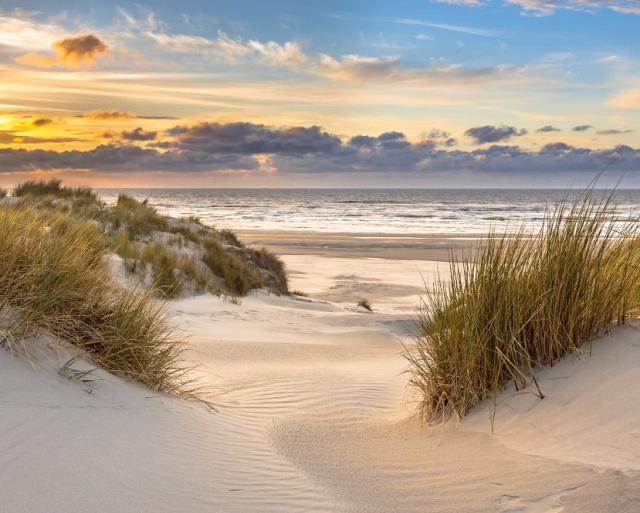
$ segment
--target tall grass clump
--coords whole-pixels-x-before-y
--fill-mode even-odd
[[[476,254],[454,256],[450,264],[450,280],[439,278],[423,300],[415,346],[409,347],[405,354],[409,362],[410,382],[421,394],[420,410],[427,421],[452,415],[462,417],[473,407],[488,399],[495,398],[506,383],[513,381],[517,389],[532,385],[541,399],[544,395],[535,378],[534,369],[553,364],[603,332],[613,323],[624,323],[627,313],[638,305],[637,287],[640,282],[640,250],[635,223],[615,223],[609,199],[598,201],[587,193],[574,203],[565,201],[548,213],[540,230],[532,234],[519,229],[513,234],[490,234],[480,245]]]
[[[120,289],[115,286],[105,265],[105,238],[94,223],[82,221],[60,213],[42,213],[25,206],[0,208],[0,316],[6,343],[12,344],[28,335],[43,333],[54,335],[86,351],[90,358],[106,370],[138,381],[156,390],[182,394],[189,393],[184,389],[186,372],[180,363],[183,345],[166,321],[163,306],[153,301],[147,293]]]
[[[148,205],[146,201],[140,202],[124,194],[120,194],[117,202],[110,213],[110,219],[113,225],[114,229],[124,228],[128,234],[131,240],[151,234],[155,230],[166,230],[168,225],[167,219],[159,214],[152,206]]]
[[[57,179],[52,179],[47,181],[27,181],[17,185],[13,192],[15,197],[34,196],[40,196],[51,195],[59,198],[82,197],[88,198],[95,202],[97,197],[90,187],[66,187],[62,185],[62,181]]]
[[[209,267],[211,271],[222,279],[224,284],[224,288],[229,292],[236,295],[246,295],[251,289],[262,287],[262,281],[254,269],[241,258],[225,250],[222,244],[215,237],[210,237],[203,241],[203,251],[202,260]]]

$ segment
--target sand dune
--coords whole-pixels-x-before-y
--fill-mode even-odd
[[[405,363],[400,354],[418,301],[420,275],[428,282],[438,266],[435,262],[293,255],[284,257],[292,272],[292,287],[309,292],[311,297],[296,299],[256,293],[237,305],[207,295],[172,302],[170,314],[190,338],[190,360],[200,365],[199,376],[219,391],[216,414],[197,405],[164,397],[95,370],[93,383],[81,384],[57,374],[63,357],[39,340],[31,357],[39,368],[1,351],[0,368],[4,386],[0,399],[0,479],[3,511],[14,513],[110,511],[115,512],[455,512],[548,513],[571,512],[634,512],[640,510],[640,396],[640,334],[630,326],[593,345],[592,356],[568,360],[541,373],[541,384],[547,396],[543,401],[508,390],[498,398],[495,435],[491,434],[488,407],[476,411],[463,423],[428,427],[418,421],[404,375]],[[372,301],[373,314],[355,307],[361,295]]]

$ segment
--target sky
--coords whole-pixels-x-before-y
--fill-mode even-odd
[[[291,1],[171,1],[139,2],[0,0],[0,187],[30,179],[62,178],[66,183],[108,187],[565,187],[586,185],[596,178],[603,187],[621,180],[621,186],[640,188],[640,0],[537,0]]]

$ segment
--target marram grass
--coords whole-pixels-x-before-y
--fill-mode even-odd
[[[549,365],[598,336],[614,323],[623,324],[628,313],[638,307],[638,285],[640,281],[640,245],[635,222],[615,222],[609,200],[596,201],[587,193],[575,203],[564,202],[547,214],[542,227],[537,233],[527,233],[521,228],[510,234],[491,234],[481,242],[476,253],[454,256],[450,264],[450,279],[439,278],[423,299],[415,344],[407,348],[405,355],[409,362],[410,383],[420,392],[420,408],[424,418],[429,421],[455,416],[463,417],[470,409],[488,399],[494,399],[507,383],[513,381],[518,389],[529,386],[542,398],[544,394],[535,380],[534,368]]]
[[[183,343],[166,320],[163,305],[153,300],[147,292],[120,289],[114,284],[105,265],[106,238],[94,223],[77,219],[65,214],[42,213],[26,206],[0,207],[0,316],[5,344],[39,332],[52,334],[84,350],[94,362],[109,371],[140,382],[153,389],[185,396],[195,396],[196,391],[187,376],[188,370],[182,364]]]

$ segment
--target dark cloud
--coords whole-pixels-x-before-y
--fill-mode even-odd
[[[53,119],[47,118],[37,118],[32,121],[32,125],[38,127],[40,127],[50,125],[54,123]]]
[[[595,132],[599,135],[616,135],[632,133],[634,131],[631,129],[605,129],[607,130],[602,130]]]
[[[560,129],[550,125],[546,125],[546,126],[540,128],[535,131],[539,133],[559,132],[562,130]]]
[[[48,150],[0,149],[0,168],[5,171],[29,171],[37,169],[47,170],[58,169],[88,169],[102,171],[124,172],[133,171],[139,172],[150,171],[206,171],[224,169],[253,170],[259,166],[256,160],[239,155],[221,155],[197,153],[186,151],[178,152],[172,151],[162,152],[133,145],[109,145],[100,145],[92,150],[84,151],[76,150],[59,152]]]
[[[138,127],[131,131],[123,131],[121,134],[122,139],[129,141],[151,141],[156,139],[157,135],[157,131],[145,131],[142,127]]]
[[[572,130],[576,132],[583,132],[593,128],[593,127],[594,126],[586,124],[588,125],[582,125],[574,126]]]
[[[447,139],[451,138],[451,134],[448,132],[443,130],[437,129],[433,129],[429,132],[428,137],[430,139]]]
[[[475,127],[468,129],[464,134],[474,139],[477,144],[481,144],[504,141],[516,136],[526,135],[528,133],[526,129],[520,129],[510,126],[496,126],[487,125],[479,127]]]
[[[317,127],[297,127],[281,128],[249,123],[201,123],[193,126],[177,126],[167,132],[163,140],[144,147],[131,144],[106,144],[87,151],[65,151],[10,149],[0,149],[0,171],[7,172],[40,169],[92,169],[105,172],[140,172],[144,171],[197,172],[226,170],[257,171],[265,164],[277,173],[361,173],[374,172],[387,173],[393,181],[393,173],[474,172],[490,175],[503,174],[537,175],[546,173],[575,172],[597,173],[606,166],[619,172],[640,171],[640,149],[622,146],[606,149],[591,149],[572,146],[563,142],[548,144],[537,150],[524,149],[516,145],[498,144],[483,146],[471,151],[456,149],[447,144],[448,139],[427,140],[411,143],[402,132],[390,131],[376,136],[360,135],[344,140]]]
[[[277,128],[245,122],[225,123],[201,123],[191,126],[177,126],[169,130],[167,134],[175,138],[174,148],[180,150],[200,151],[209,153],[255,155],[260,154],[283,154],[298,155],[322,153],[330,153],[340,149],[342,145],[340,138],[323,131],[319,126],[305,127]]]

